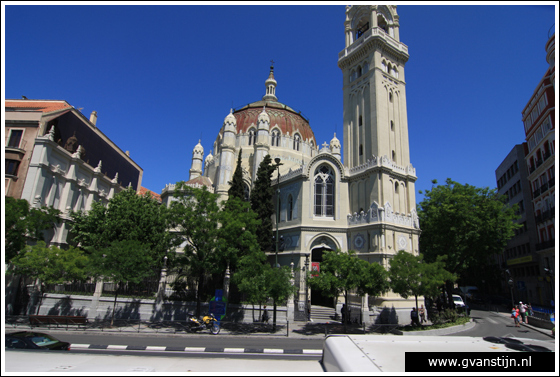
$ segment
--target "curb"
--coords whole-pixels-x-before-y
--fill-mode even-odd
[[[406,333],[406,335],[424,336],[427,335],[444,335],[456,333],[464,331],[471,329],[477,325],[471,318],[471,321],[467,323],[462,325],[458,325],[445,328],[439,329],[420,331],[407,331],[405,332],[400,330],[394,330],[394,334],[399,335],[403,335]]]

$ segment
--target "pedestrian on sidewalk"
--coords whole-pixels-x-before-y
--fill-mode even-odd
[[[512,309],[511,315],[511,319],[512,317],[514,322],[515,327],[520,327],[519,322],[519,310],[515,305]]]
[[[411,321],[411,325],[414,326],[421,326],[418,319],[418,313],[415,306],[414,308],[413,306],[411,313],[410,312]]]
[[[426,319],[424,305],[421,305],[421,308],[419,309],[420,319],[420,323],[426,322]]]
[[[521,316],[521,322],[526,323],[528,323],[527,318],[527,306],[520,301],[519,303],[519,307]]]
[[[268,311],[266,306],[265,304],[264,309],[262,316],[262,322],[268,324],[269,318]]]

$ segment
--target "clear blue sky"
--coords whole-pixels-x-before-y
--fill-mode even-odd
[[[98,112],[97,126],[124,151],[129,150],[132,158],[144,169],[143,186],[159,194],[166,184],[188,179],[193,149],[200,139],[207,155],[231,106],[238,108],[263,97],[271,59],[275,62],[278,100],[301,112],[309,119],[318,143],[329,142],[335,131],[342,142],[342,74],[337,65],[338,54],[344,47],[345,5],[273,6],[238,5],[190,6],[75,6],[7,5],[5,9],[4,99],[64,99],[88,116],[94,110]],[[410,58],[405,67],[411,161],[417,173],[416,191],[431,188],[432,178],[443,184],[447,178],[472,185],[496,187],[495,170],[515,145],[524,141],[521,112],[547,69],[545,45],[556,21],[554,5],[440,6],[404,4],[398,7],[401,41],[409,47]]]

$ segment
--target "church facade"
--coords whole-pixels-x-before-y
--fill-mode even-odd
[[[295,300],[296,310],[301,309],[308,298],[312,304],[331,306],[333,302],[315,291],[307,290],[304,277],[306,268],[319,269],[324,250],[355,250],[359,257],[371,263],[379,263],[387,269],[392,256],[401,249],[417,255],[420,231],[416,208],[415,191],[416,171],[410,163],[404,67],[408,59],[408,48],[399,40],[399,19],[395,6],[347,6],[345,23],[346,43],[338,58],[338,65],[343,74],[343,145],[335,134],[330,142],[318,145],[308,120],[277,98],[273,66],[265,83],[265,94],[262,99],[239,109],[232,109],[225,119],[211,150],[205,155],[201,143],[194,147],[188,184],[195,186],[206,185],[225,201],[240,150],[242,155],[243,178],[248,196],[253,186],[259,164],[268,153],[273,161],[278,157],[281,164],[273,177],[273,184],[279,186],[279,234],[283,236],[285,248],[278,256],[278,264],[292,266],[295,282],[300,288]],[[392,293],[379,297],[362,299],[351,304],[360,306],[364,314],[373,306],[411,307],[412,303]],[[164,201],[171,196],[173,185],[169,185],[161,192]],[[270,257],[272,261],[276,253],[271,252]]]

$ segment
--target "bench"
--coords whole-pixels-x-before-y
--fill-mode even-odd
[[[50,315],[30,315],[29,318],[30,326],[32,327],[35,325],[42,325],[46,324],[50,327],[51,324],[56,324],[58,328],[60,325],[66,325],[67,329],[69,325],[85,326],[88,322],[88,319],[84,316],[72,316]]]

